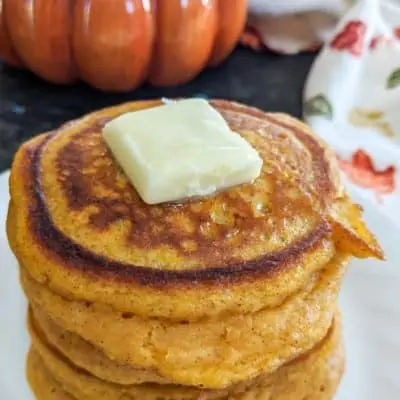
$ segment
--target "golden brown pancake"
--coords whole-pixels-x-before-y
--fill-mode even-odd
[[[67,331],[56,324],[48,317],[38,310],[35,310],[35,317],[31,308],[28,314],[28,326],[33,335],[37,334],[42,337],[61,354],[68,359],[76,366],[89,372],[100,379],[114,383],[125,385],[143,383],[147,382],[169,384],[172,382],[158,373],[154,370],[136,368],[131,365],[116,362],[107,357],[104,352],[97,348],[74,333]]]
[[[197,201],[178,204],[147,205],[142,201],[113,158],[102,138],[101,129],[107,121],[125,112],[160,105],[159,101],[131,103],[99,111],[27,142],[18,152],[13,163],[10,181],[11,201],[7,226],[10,243],[19,261],[37,281],[48,286],[53,291],[72,299],[108,305],[121,312],[133,313],[138,316],[167,318],[188,321],[231,314],[251,313],[281,304],[285,299],[305,286],[314,272],[323,268],[336,252],[344,252],[361,257],[382,255],[379,245],[362,223],[360,210],[350,202],[339,182],[338,170],[334,157],[319,140],[314,137],[307,126],[289,116],[267,113],[231,102],[217,101],[210,102],[223,116],[233,130],[238,132],[258,150],[263,159],[262,174],[253,184],[243,185]]]
[[[65,392],[62,388],[49,374],[43,365],[43,363],[37,353],[30,348],[27,359],[27,377],[31,388],[37,400],[78,400]]]
[[[39,324],[50,342],[77,365],[97,375],[99,364],[96,371],[92,370],[88,351],[95,350],[86,347],[85,354],[88,358],[83,360],[83,353],[78,356],[64,345],[60,349],[60,343],[46,328],[46,315],[66,331],[74,333],[91,344],[117,363],[158,370],[160,375],[175,383],[213,388],[224,388],[236,382],[252,379],[264,372],[273,371],[283,364],[310,349],[324,337],[331,324],[343,275],[347,267],[348,257],[343,256],[336,258],[321,271],[315,274],[307,286],[274,309],[264,309],[252,314],[227,316],[223,318],[191,322],[186,324],[164,319],[145,319],[132,315],[127,316],[100,305],[67,300],[51,291],[31,278],[24,268],[21,268],[21,281]],[[135,374],[131,379],[139,378]],[[78,340],[74,336],[74,344]]]
[[[272,374],[263,375],[254,380],[241,383],[224,390],[204,390],[188,387],[173,385],[144,384],[140,385],[115,385],[96,378],[72,365],[39,336],[34,337],[33,346],[28,359],[28,374],[31,385],[40,400],[60,400],[56,397],[42,396],[42,393],[47,393],[49,388],[55,388],[58,392],[61,390],[80,400],[171,400],[175,399],[184,400],[200,400],[235,399],[239,400],[258,399],[283,400],[316,399],[331,399],[338,386],[344,367],[343,349],[340,334],[340,326],[338,319],[323,340],[312,351],[289,363]]]

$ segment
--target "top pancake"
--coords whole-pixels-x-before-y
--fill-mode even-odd
[[[289,294],[303,285],[310,273],[326,264],[338,249],[361,256],[382,255],[378,245],[359,220],[360,213],[344,195],[334,157],[310,132],[303,123],[281,114],[269,114],[231,102],[217,101],[210,102],[223,116],[233,130],[239,133],[257,149],[263,159],[262,173],[254,183],[236,187],[211,197],[180,204],[147,205],[142,201],[113,158],[102,138],[101,129],[107,121],[125,112],[160,105],[160,101],[130,103],[99,111],[32,140],[21,148],[15,158],[10,179],[11,195],[8,230],[11,245],[19,260],[35,279],[48,284],[51,289],[74,298],[110,304],[117,309],[144,315],[189,319],[226,312],[249,312],[279,303]]]

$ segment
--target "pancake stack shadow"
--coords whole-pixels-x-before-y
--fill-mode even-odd
[[[210,103],[222,114],[229,124],[258,150],[264,161],[262,174],[254,183],[231,189],[213,197],[182,204],[150,206],[143,203],[114,161],[101,137],[101,129],[107,120],[125,112],[158,105],[159,101],[130,103],[97,112],[26,143],[15,156],[10,181],[11,198],[7,226],[10,244],[20,264],[21,284],[29,301],[28,324],[32,345],[27,358],[27,376],[37,400],[332,400],[343,374],[345,363],[337,299],[347,266],[352,257],[383,257],[379,245],[363,224],[359,207],[353,204],[341,186],[334,157],[301,122],[281,114],[270,114],[231,102],[215,101]]]

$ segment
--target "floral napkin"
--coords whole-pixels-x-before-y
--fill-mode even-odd
[[[314,63],[305,86],[303,114],[306,122],[310,124],[316,133],[326,140],[337,153],[341,167],[348,179],[351,191],[355,191],[365,202],[374,204],[378,210],[400,226],[400,110],[396,108],[400,103],[400,4],[371,0],[365,0],[359,2],[346,13]]]
[[[373,205],[378,211],[400,227],[400,109],[396,109],[400,102],[400,1],[360,0],[349,6],[350,2],[342,3],[344,12],[339,21],[325,39],[325,44],[316,59],[309,74],[304,91],[303,117],[315,132],[328,142],[338,155],[339,163],[347,179],[349,190],[360,199],[363,205]],[[309,0],[287,1],[304,5],[317,2]],[[319,0],[325,7],[328,2],[340,4],[336,0]],[[268,3],[268,0],[254,0],[260,3]]]

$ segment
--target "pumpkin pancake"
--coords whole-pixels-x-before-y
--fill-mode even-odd
[[[61,386],[50,376],[38,354],[31,349],[30,348],[27,358],[27,375],[28,381],[36,399],[41,400],[78,400],[65,392]]]
[[[54,388],[58,394],[61,390],[66,395],[65,399],[94,400],[156,400],[160,399],[169,400],[177,399],[182,400],[219,400],[227,399],[246,400],[253,399],[290,400],[309,399],[330,400],[337,389],[344,367],[344,360],[343,349],[340,334],[340,324],[338,318],[323,340],[310,351],[297,359],[283,366],[272,374],[263,375],[251,381],[243,382],[223,390],[204,390],[176,385],[143,384],[139,385],[117,385],[103,381],[75,367],[38,335],[33,337],[33,347],[28,358],[28,374],[31,385],[40,400],[64,400],[64,397],[50,396],[48,388]]]
[[[119,363],[108,358],[104,352],[89,343],[76,334],[66,331],[57,325],[40,311],[36,310],[34,316],[31,308],[28,315],[28,322],[29,330],[35,332],[65,357],[69,359],[76,366],[89,372],[100,379],[114,383],[125,385],[143,383],[147,382],[169,384],[172,382],[158,373],[154,370],[136,368],[131,365]]]
[[[210,102],[224,117],[232,129],[244,137],[260,154],[263,160],[263,170],[254,183],[240,186],[197,201],[175,204],[148,205],[143,202],[113,158],[102,137],[102,128],[107,121],[126,112],[161,105],[160,101],[129,103],[96,112],[28,142],[18,151],[13,164],[10,181],[11,202],[7,227],[10,243],[19,261],[35,280],[67,298],[110,306],[116,310],[138,316],[167,318],[185,322],[220,316],[254,313],[267,307],[279,306],[285,299],[305,286],[315,271],[321,270],[338,251],[361,257],[383,257],[379,245],[362,223],[360,209],[351,203],[341,187],[335,158],[304,124],[288,116],[268,113],[231,102],[215,101]]]
[[[323,338],[331,323],[341,282],[349,257],[344,256],[336,258],[321,271],[315,273],[305,288],[287,299],[280,306],[273,309],[264,309],[252,314],[240,315],[230,315],[217,319],[210,319],[182,324],[173,320],[161,319],[146,319],[133,315],[126,315],[101,305],[68,300],[56,294],[30,277],[25,269],[21,267],[21,282],[40,326],[51,343],[62,353],[78,366],[98,376],[100,365],[93,370],[90,353],[99,350],[116,363],[158,371],[160,375],[175,383],[213,388],[224,388],[236,382],[253,378],[263,372],[273,371],[281,365],[307,351]],[[81,337],[79,348],[84,352],[77,355],[77,351],[61,344],[47,328],[46,318],[50,318],[64,330],[76,334],[70,335],[74,344]],[[102,372],[101,378],[105,378],[105,372],[109,375],[110,371]],[[137,379],[138,375],[132,375],[131,379]]]

